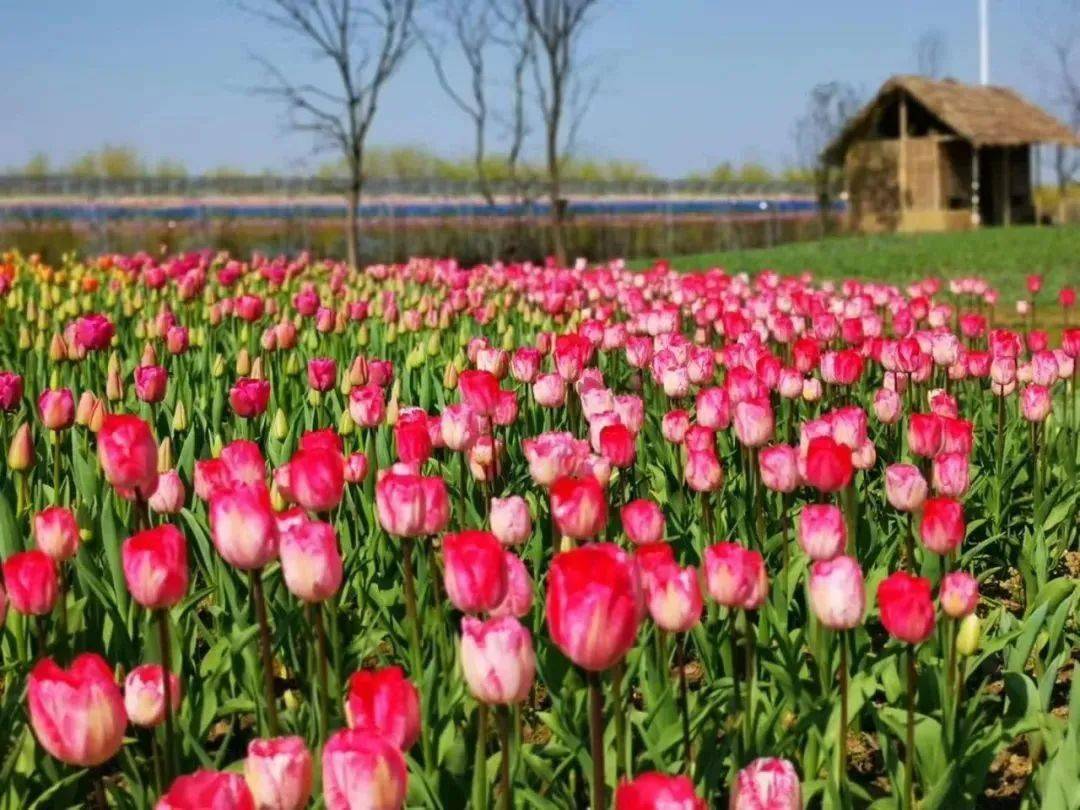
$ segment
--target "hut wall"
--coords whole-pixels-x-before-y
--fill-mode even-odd
[[[898,168],[899,144],[898,140],[867,140],[854,143],[847,151],[845,158],[850,224],[853,229],[864,232],[882,232],[896,230],[900,221],[900,205]]]
[[[905,208],[914,211],[935,210],[941,207],[938,141],[932,137],[906,138],[904,143],[905,191]]]

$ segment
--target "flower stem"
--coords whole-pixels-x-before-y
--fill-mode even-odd
[[[318,683],[318,738],[320,746],[325,743],[327,737],[328,719],[328,703],[329,689],[326,635],[321,605],[317,604],[313,607],[317,649],[319,678]]]
[[[617,782],[620,769],[624,769],[627,774],[633,773],[627,760],[627,744],[625,724],[625,708],[623,702],[622,683],[625,672],[625,661],[621,661],[612,669],[612,698],[615,727],[616,756],[615,763],[615,777]]]
[[[840,649],[839,681],[840,687],[840,724],[838,736],[838,766],[837,779],[839,795],[843,797],[846,789],[847,759],[848,701],[848,672],[847,633],[841,630],[838,636]]]
[[[605,800],[605,771],[603,737],[603,699],[599,673],[589,672],[587,676],[589,688],[589,700],[590,734],[592,765],[592,810],[602,810],[606,807]]]
[[[686,633],[678,633],[676,637],[676,647],[677,663],[679,674],[680,711],[682,716],[682,730],[686,773],[692,776],[693,766],[692,741],[690,725],[688,698],[688,690],[686,676],[686,658],[685,651]]]
[[[402,557],[404,573],[404,590],[406,613],[406,621],[408,625],[412,675],[414,682],[419,686],[422,675],[422,655],[418,616],[413,558],[414,539],[406,537],[402,539]],[[426,728],[421,729],[421,738],[425,769],[431,771],[435,764],[429,735]]]
[[[166,608],[156,611],[158,632],[160,659],[162,673],[162,689],[164,708],[164,757],[163,770],[164,784],[171,784],[175,761],[173,746],[174,737],[170,671],[169,662],[171,649],[168,612]]]
[[[909,810],[914,810],[914,743],[915,721],[914,715],[916,688],[916,651],[914,645],[909,645],[907,660],[907,712],[906,735],[904,784],[905,808]]]
[[[748,761],[752,758],[754,730],[753,714],[754,702],[754,687],[756,669],[755,654],[756,640],[753,619],[750,611],[744,611],[745,624],[746,692],[744,723],[744,757]]]
[[[262,584],[261,569],[249,570],[249,581],[255,605],[255,610],[259,628],[260,643],[268,724],[270,736],[279,736],[279,724],[275,698],[272,665],[271,641],[266,609],[265,597]]]
[[[514,807],[513,798],[513,785],[511,775],[511,767],[510,763],[511,753],[510,729],[511,725],[510,707],[503,707],[499,714],[499,730],[501,755],[500,759],[501,787],[501,804],[502,810],[510,810]]]
[[[488,782],[487,777],[487,716],[488,708],[485,703],[479,701],[477,712],[477,734],[474,764],[473,785],[473,806],[479,810],[486,810]]]

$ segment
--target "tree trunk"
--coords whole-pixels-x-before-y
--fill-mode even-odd
[[[361,183],[359,177],[352,177],[347,192],[347,228],[346,239],[347,261],[351,268],[359,268],[360,253],[359,249],[358,214],[361,192]]]
[[[564,209],[561,191],[561,169],[559,162],[557,139],[557,126],[549,127],[548,138],[548,167],[550,182],[550,215],[553,251],[559,267],[565,267],[567,258],[563,227]]]

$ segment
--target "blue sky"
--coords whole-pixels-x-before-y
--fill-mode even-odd
[[[792,159],[792,125],[814,83],[834,79],[850,81],[868,95],[890,74],[915,70],[914,43],[926,29],[940,29],[947,43],[946,73],[968,82],[977,79],[976,0],[605,0],[584,45],[592,69],[603,75],[600,89],[582,126],[578,152],[588,156],[615,156],[642,162],[660,174],[675,175],[729,161],[759,160],[777,167]],[[315,80],[329,73],[312,60],[310,49],[243,13],[226,0],[93,0],[8,0],[0,5],[0,166],[23,163],[33,152],[44,151],[60,162],[105,142],[133,145],[151,159],[177,158],[195,172],[219,165],[301,172],[321,162],[307,137],[286,132],[280,109],[271,101],[245,92],[261,75],[250,54],[263,54],[288,72]],[[1015,86],[1040,103],[1051,103],[1049,36],[1073,23],[1069,0],[990,0],[992,36],[991,81]],[[418,48],[390,85],[372,131],[373,144],[421,144],[449,155],[467,155],[472,134],[469,124],[436,87],[426,55]]]

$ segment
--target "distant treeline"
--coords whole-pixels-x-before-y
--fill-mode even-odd
[[[86,178],[129,179],[138,177],[181,178],[189,176],[189,171],[182,162],[170,159],[148,160],[131,146],[107,144],[65,163],[54,162],[47,154],[37,153],[23,165],[6,167],[5,173],[37,177],[61,174]],[[411,180],[427,179],[464,182],[476,179],[476,168],[469,158],[450,158],[418,146],[370,147],[365,154],[364,171],[368,179]],[[640,162],[615,159],[567,158],[563,171],[563,179],[584,182],[631,182],[637,180],[657,180],[662,178]],[[727,183],[761,184],[774,181],[807,182],[811,179],[808,172],[793,167],[775,171],[761,163],[751,161],[739,164],[724,162],[709,171],[693,173],[681,179]],[[493,154],[485,158],[484,171],[489,181],[495,183],[513,180],[509,163],[505,155]],[[220,165],[200,175],[214,177],[230,177],[253,174],[275,176],[283,173],[269,169],[258,172],[234,166]],[[516,165],[516,180],[541,182],[547,171],[541,165],[527,162]],[[315,168],[313,175],[322,178],[345,176],[345,166],[340,163],[325,163]]]

